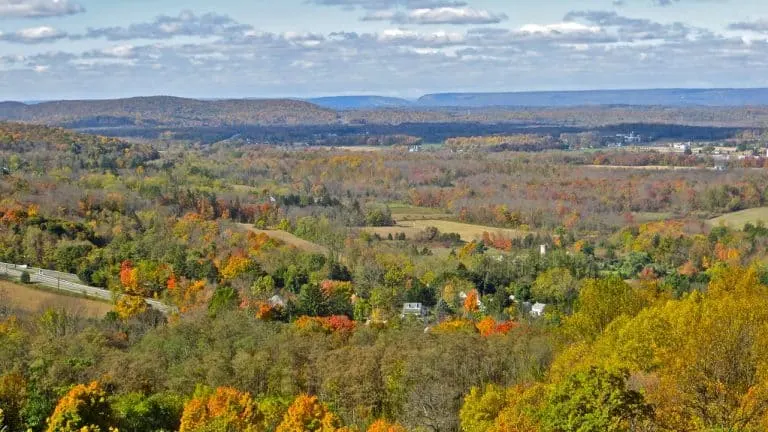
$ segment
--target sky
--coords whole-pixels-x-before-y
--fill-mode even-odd
[[[312,97],[334,95],[379,95],[415,98],[428,93],[661,88],[768,87],[768,0],[79,0],[0,0],[0,100],[91,99],[159,95],[206,98]]]

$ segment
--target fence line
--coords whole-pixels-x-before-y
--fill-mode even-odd
[[[62,291],[73,293],[110,301],[113,301],[118,294],[102,288],[93,287],[72,281],[79,279],[76,275],[9,263],[0,262],[0,272],[15,277],[21,277],[23,272],[27,272],[30,276],[30,281],[38,283],[47,287]],[[166,314],[177,311],[175,307],[169,306],[157,300],[145,298],[145,302],[152,307]]]

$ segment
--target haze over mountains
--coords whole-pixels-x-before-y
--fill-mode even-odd
[[[754,89],[669,89],[562,91],[480,93],[445,93],[427,94],[415,100],[376,96],[342,96],[307,99],[307,101],[330,109],[358,109],[395,107],[428,108],[451,107],[471,107],[475,108],[494,107],[561,107],[603,105],[666,106],[727,106],[764,105],[768,104],[768,89],[764,88]]]
[[[246,126],[274,127],[297,126],[324,126],[476,123],[481,124],[514,124],[522,126],[596,126],[626,123],[648,123],[727,127],[763,124],[768,120],[768,88],[755,89],[679,89],[490,93],[447,93],[426,95],[416,100],[375,96],[344,96],[309,99],[252,99],[206,100],[161,96],[106,100],[78,100],[32,103],[0,102],[0,121],[17,121],[61,126],[79,129],[137,128],[148,129],[175,128],[234,128]]]

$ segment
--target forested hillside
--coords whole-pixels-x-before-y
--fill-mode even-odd
[[[149,131],[173,128],[225,127],[239,129],[251,126],[324,126],[329,128],[323,132],[331,133],[333,128],[351,126],[403,126],[407,127],[469,129],[475,134],[491,134],[500,127],[601,128],[631,124],[645,125],[690,126],[709,128],[753,128],[768,123],[768,109],[765,105],[747,106],[696,106],[686,107],[663,105],[598,105],[562,106],[558,104],[534,107],[485,105],[474,107],[441,107],[397,106],[396,100],[373,97],[323,98],[317,100],[319,105],[297,100],[254,100],[248,99],[226,100],[200,100],[171,97],[141,97],[126,99],[45,102],[36,104],[24,104],[16,102],[0,102],[0,120],[19,121],[84,129],[138,129]]]
[[[457,138],[447,147],[410,152],[402,147],[354,151],[332,148],[293,148],[225,141],[203,146],[184,140],[145,141],[141,144],[38,125],[1,123],[0,138],[0,261],[71,273],[83,283],[115,292],[109,314],[91,319],[60,302],[32,312],[14,303],[8,291],[30,278],[5,282],[0,293],[0,431],[76,432],[80,431],[423,432],[764,431],[768,423],[768,229],[760,218],[768,206],[768,159],[731,160],[724,171],[713,171],[711,156],[618,150],[552,151],[552,141],[541,135]],[[149,307],[147,298],[175,307],[167,316]],[[493,152],[470,149],[494,146]]]
[[[142,126],[147,127],[171,126],[182,127],[286,124],[330,124],[338,121],[335,112],[304,102],[291,100],[233,100],[207,101],[169,97],[144,97],[127,99],[47,102],[29,105],[10,102],[0,104],[0,119],[8,120],[60,125],[76,128]]]

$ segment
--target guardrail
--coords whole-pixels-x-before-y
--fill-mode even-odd
[[[0,262],[0,273],[15,277],[21,277],[23,272],[29,273],[31,282],[35,282],[50,288],[54,289],[110,301],[115,300],[115,296],[121,296],[120,294],[101,288],[93,287],[79,283],[74,282],[73,280],[79,280],[76,275],[9,263]],[[157,310],[166,314],[176,312],[176,308],[153,299],[145,299],[146,303]]]

